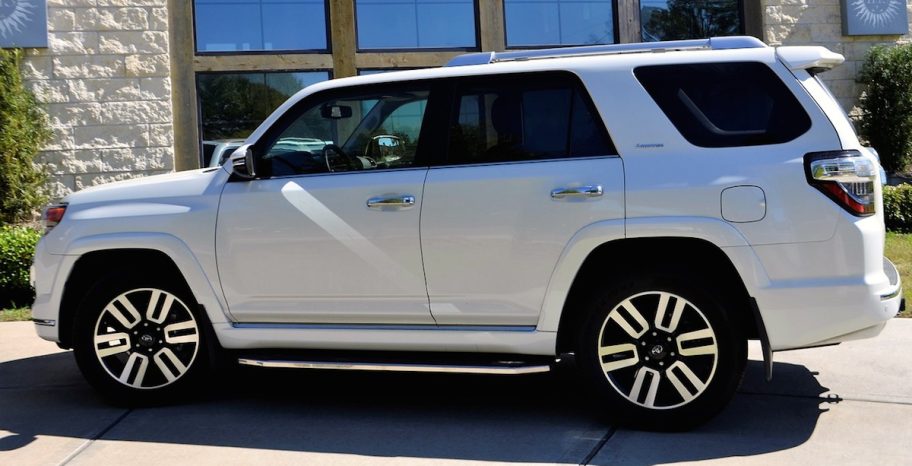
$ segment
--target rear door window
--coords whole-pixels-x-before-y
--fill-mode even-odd
[[[513,79],[495,77],[463,83],[457,86],[454,115],[450,126],[447,164],[490,163],[592,156],[617,155],[616,151],[589,98],[571,75],[531,75]]]
[[[692,144],[703,147],[735,147],[785,143],[798,137],[810,129],[811,121],[801,104],[775,73],[766,64],[755,62],[732,62],[646,66],[636,68],[634,72],[637,78],[665,114],[683,136]]]

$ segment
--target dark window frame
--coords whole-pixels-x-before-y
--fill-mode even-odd
[[[599,157],[619,157],[619,152],[587,88],[578,75],[569,71],[541,71],[539,72],[516,73],[448,78],[447,115],[442,126],[442,132],[437,134],[438,148],[437,155],[432,162],[431,167],[457,167],[559,161]],[[460,88],[490,84],[494,87],[500,83],[510,83],[515,87],[515,82],[522,82],[530,87],[542,84],[567,86],[582,100],[590,114],[596,121],[596,125],[609,153],[596,155],[552,157],[548,158],[505,161],[464,162],[452,162],[449,152],[450,148],[450,128],[458,120]],[[568,151],[573,147],[568,141]]]
[[[329,54],[333,51],[333,46],[331,34],[330,0],[323,0],[324,8],[324,25],[326,37],[326,44],[325,48],[319,49],[287,49],[235,51],[200,51],[199,47],[196,10],[197,6],[196,0],[190,0],[191,6],[192,36],[194,56],[219,56],[242,55],[289,55],[312,54]]]
[[[353,6],[353,31],[355,50],[356,53],[394,53],[425,52],[429,53],[438,52],[459,51],[468,52],[481,50],[481,28],[479,11],[480,9],[480,0],[472,0],[473,8],[473,20],[475,33],[474,35],[475,45],[468,47],[425,47],[381,48],[362,48],[360,44],[360,37],[358,21],[358,0],[352,0]]]

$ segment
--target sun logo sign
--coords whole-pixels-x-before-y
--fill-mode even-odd
[[[908,23],[907,6],[905,0],[843,0],[843,18],[844,30],[847,35],[880,35],[905,34],[908,30]]]
[[[46,0],[0,0],[0,47],[47,47],[47,39]]]
[[[885,24],[889,22],[899,14],[901,9],[905,9],[905,2],[898,0],[855,0],[852,6],[862,21],[873,26]]]

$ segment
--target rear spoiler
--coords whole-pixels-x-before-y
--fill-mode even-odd
[[[776,54],[779,60],[783,62],[791,71],[806,70],[812,74],[818,73],[829,70],[843,63],[845,59],[843,55],[831,51],[824,47],[818,46],[782,46],[776,48]]]

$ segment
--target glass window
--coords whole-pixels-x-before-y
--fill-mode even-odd
[[[507,47],[558,45],[610,44],[615,42],[613,0],[504,0]]]
[[[448,157],[448,164],[494,163],[499,162],[617,154],[614,148],[581,92],[568,85],[544,83],[519,87],[513,80],[502,85],[469,87],[459,92],[456,119],[450,130]]]
[[[327,50],[326,10],[324,0],[194,0],[196,44],[197,52],[227,52],[285,50]]]
[[[251,133],[279,106],[292,95],[301,89],[311,84],[329,79],[329,72],[272,72],[270,73],[198,73],[197,78],[199,106],[201,117],[201,136],[206,141],[211,141],[236,138],[245,138]]]
[[[644,41],[657,41],[702,38],[737,35],[743,32],[743,19],[739,0],[640,0],[642,36]]]
[[[291,122],[268,146],[263,152],[261,166],[272,176],[385,169],[414,167],[420,133],[429,95],[427,90],[409,91],[395,91],[326,100],[310,106]]]
[[[669,119],[686,139],[694,145],[705,147],[732,147],[783,143],[794,139],[807,131],[811,125],[811,120],[799,102],[775,73],[765,64],[753,62],[736,62],[732,63],[715,63],[648,66],[636,68],[634,74]]]
[[[376,49],[464,48],[476,48],[475,5],[474,0],[355,0],[358,40],[358,48],[363,50]]]

